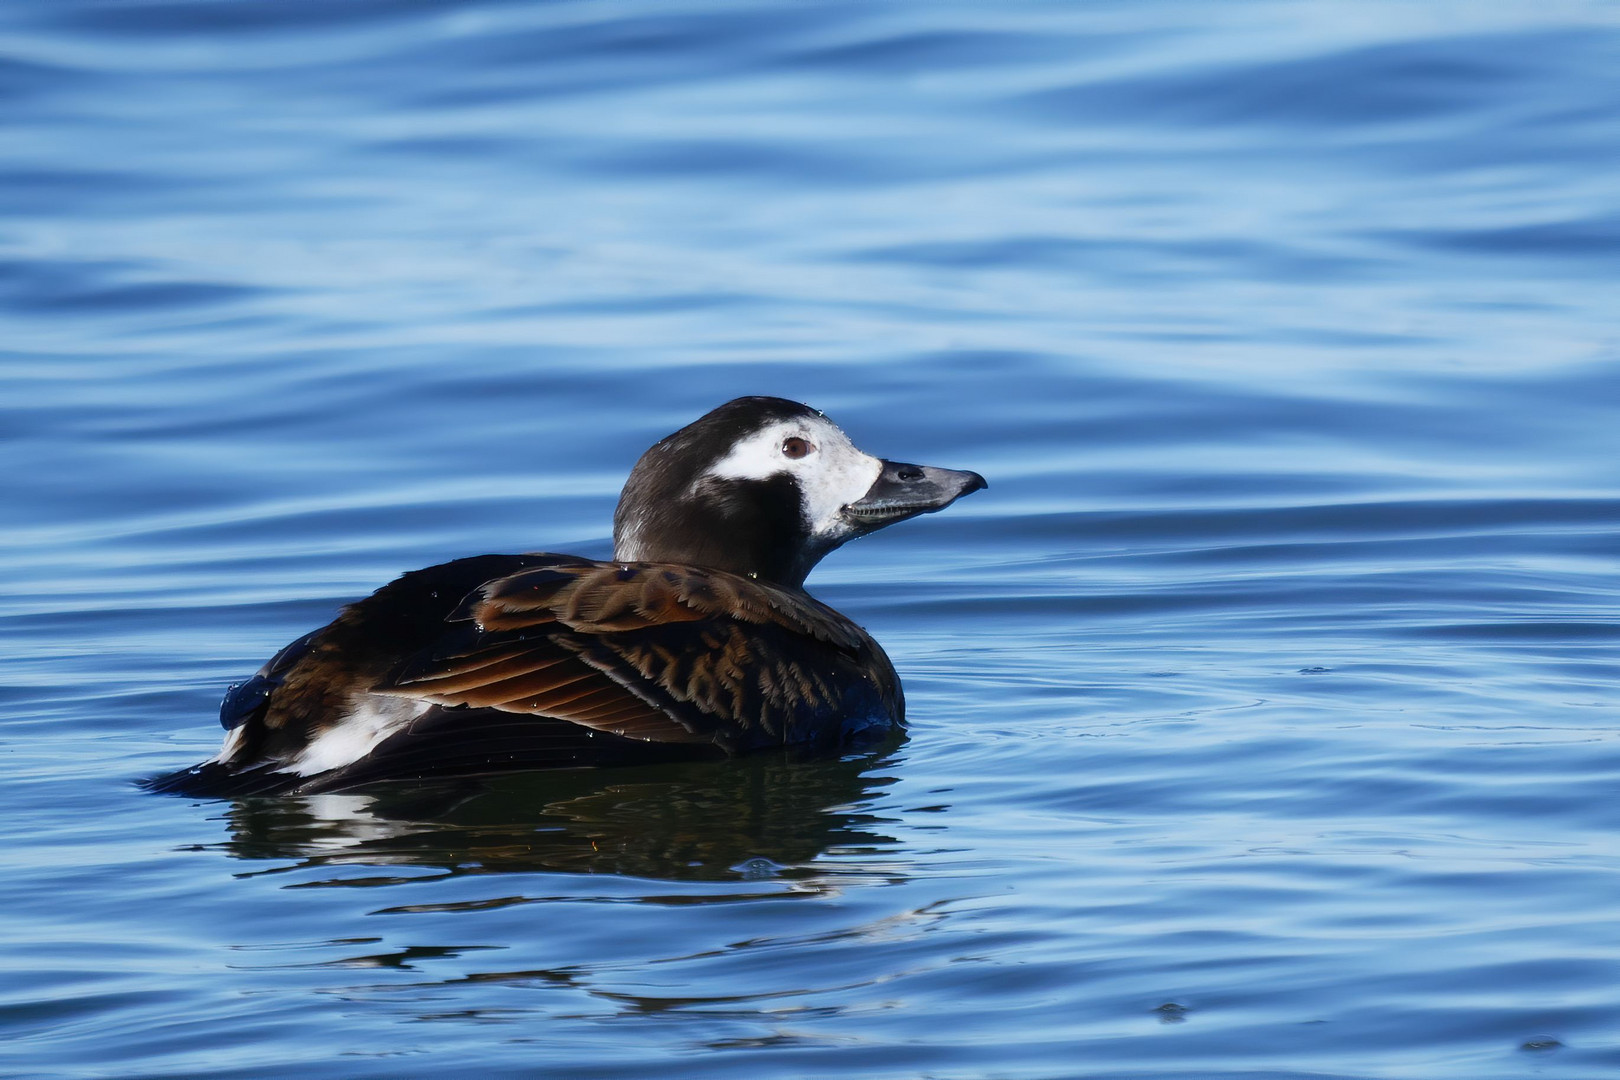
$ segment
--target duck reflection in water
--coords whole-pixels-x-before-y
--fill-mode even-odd
[[[720,763],[682,763],[548,773],[544,787],[521,775],[428,783],[372,784],[365,792],[292,797],[237,798],[225,814],[231,836],[218,847],[239,859],[285,861],[263,872],[276,873],[322,866],[432,867],[456,875],[536,871],[619,875],[666,880],[733,881],[755,877],[824,877],[828,868],[805,866],[831,850],[856,854],[892,846],[883,816],[867,808],[893,780],[884,773],[897,736],[885,750],[836,760],[816,760],[790,755],[753,756]],[[398,885],[404,878],[386,876],[344,880],[342,884]]]

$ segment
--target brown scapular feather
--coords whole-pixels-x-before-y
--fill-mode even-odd
[[[649,741],[739,743],[794,741],[802,715],[825,715],[841,707],[841,687],[820,677],[793,655],[807,647],[885,697],[894,691],[887,676],[874,677],[865,665],[876,649],[864,632],[803,593],[719,571],[657,563],[601,563],[570,559],[518,571],[482,584],[453,611],[448,620],[465,628],[446,635],[439,652],[414,657],[373,688],[378,692],[441,704],[549,716],[597,730]]]

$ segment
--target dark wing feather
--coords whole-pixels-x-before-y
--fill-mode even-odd
[[[471,593],[450,616],[451,625],[437,643],[397,667],[375,690],[440,704],[553,717],[628,738],[659,742],[712,743],[734,750],[819,740],[853,712],[898,716],[897,687],[886,659],[862,630],[804,594],[721,572],[664,564],[570,563],[528,569],[487,582]]]
[[[535,625],[490,632],[466,621],[452,625],[435,645],[404,662],[374,688],[376,692],[427,701],[436,704],[551,717],[628,738],[669,743],[703,742],[707,739],[581,658],[577,637],[556,621],[537,612]]]

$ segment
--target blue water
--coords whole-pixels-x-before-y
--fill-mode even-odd
[[[1620,1075],[1620,23],[1609,3],[868,3],[11,0],[0,9],[0,1070],[18,1077],[601,1077],[1594,1079]],[[990,490],[833,554],[809,586],[884,642],[908,690],[909,739],[873,756],[507,777],[460,803],[430,789],[237,802],[151,796],[135,781],[213,754],[222,688],[399,571],[485,550],[606,553],[617,487],[648,443],[741,392],[811,401],[876,454],[982,471]]]

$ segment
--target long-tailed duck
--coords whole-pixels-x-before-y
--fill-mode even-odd
[[[812,408],[779,398],[747,397],[729,402],[655,444],[635,464],[616,508],[611,562],[555,554],[477,555],[406,574],[281,650],[248,681],[231,687],[221,705],[224,745],[213,760],[149,782],[157,790],[207,795],[329,792],[375,781],[730,755],[784,745],[833,750],[860,732],[902,723],[903,697],[892,663],[865,630],[802,590],[804,577],[823,556],[849,540],[910,517],[938,510],[987,484],[979,474],[880,460],[857,449],[841,429]]]

